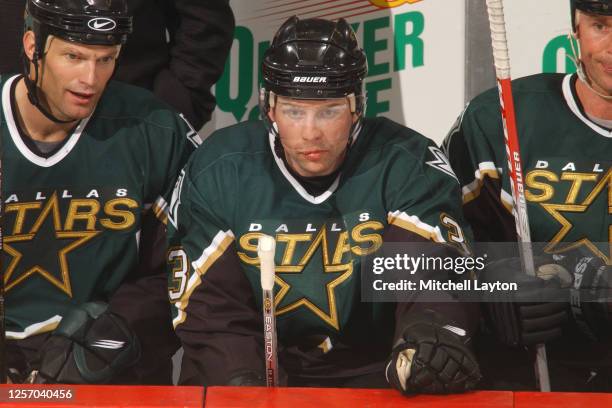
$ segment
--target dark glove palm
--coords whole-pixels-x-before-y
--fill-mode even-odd
[[[557,276],[547,276],[547,279],[529,275],[522,271],[520,258],[509,258],[492,262],[480,273],[479,280],[485,282],[516,282],[519,290],[506,293],[501,292],[489,294],[485,297],[484,305],[490,324],[494,330],[498,339],[503,343],[510,346],[528,346],[553,340],[562,335],[562,327],[567,321],[569,317],[568,301],[569,297],[569,288],[564,288],[564,280]],[[543,275],[542,265],[537,273]],[[556,266],[551,264],[545,264],[550,267]],[[569,279],[569,272],[565,271]]]
[[[387,369],[387,377],[392,386],[406,394],[424,393],[429,394],[442,394],[463,392],[474,388],[481,376],[477,362],[472,352],[459,335],[452,332],[452,328],[442,327],[438,323],[418,322],[405,328],[403,337],[393,351]],[[410,373],[404,386],[398,374],[397,365],[398,358],[402,358],[401,353],[409,349],[415,349],[410,368]]]

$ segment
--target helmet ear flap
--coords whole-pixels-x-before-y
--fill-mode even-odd
[[[356,114],[362,116],[365,114],[366,100],[365,94],[366,93],[362,92],[358,94],[352,93],[347,96],[351,113]]]
[[[351,113],[357,113],[357,105],[356,98],[354,93],[353,93],[347,96]]]
[[[270,109],[275,107],[276,99],[276,94],[272,91],[270,91],[263,87],[261,87],[259,93],[259,106],[262,117],[266,116]]]
[[[272,91],[267,90],[265,87],[261,87],[259,95],[259,105],[261,118],[267,130],[273,132],[277,137],[278,133],[274,122],[273,124],[268,115],[271,109],[275,107],[276,101],[276,94]]]
[[[276,94],[272,91],[270,91],[269,94],[268,99],[268,103],[270,108],[274,108],[276,104]]]

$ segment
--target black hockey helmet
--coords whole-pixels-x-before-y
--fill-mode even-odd
[[[580,10],[584,12],[592,14],[605,15],[612,15],[612,0],[571,0],[571,12],[572,30],[575,31],[575,22],[576,10]]]
[[[268,112],[275,102],[275,95],[301,99],[325,99],[351,97],[351,110],[361,117],[365,106],[363,82],[367,72],[367,62],[365,53],[359,46],[354,32],[346,20],[340,19],[336,22],[317,18],[303,19],[293,16],[286,21],[277,32],[270,47],[265,53],[262,65],[263,86],[260,92],[260,107],[264,121],[268,121]]]
[[[68,41],[91,45],[117,45],[126,43],[127,35],[132,32],[132,18],[128,13],[127,0],[26,0],[24,31],[33,31],[35,38],[35,51],[31,62],[26,56],[24,60],[25,81],[28,91],[28,97],[31,103],[35,106],[48,118],[57,123],[70,123],[58,119],[40,105],[37,94],[36,85],[38,78],[38,61],[43,57],[48,36],[52,35]],[[35,80],[29,79],[30,61],[35,67]]]
[[[25,30],[33,30],[37,38],[37,48],[41,57],[47,35],[53,35],[68,41],[96,45],[114,45],[126,43],[127,36],[132,30],[132,18],[128,15],[127,0],[27,0]]]

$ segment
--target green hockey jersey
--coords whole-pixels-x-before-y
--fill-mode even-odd
[[[165,207],[177,175],[199,138],[186,122],[147,92],[134,87],[111,81],[91,117],[82,120],[57,151],[48,157],[41,157],[30,148],[16,125],[15,108],[12,102],[12,90],[21,77],[13,76],[1,80],[2,106],[0,130],[2,139],[3,257],[7,337],[17,339],[53,330],[67,309],[72,305],[94,300],[106,301],[138,263],[141,223],[145,211],[154,211],[162,221],[165,217]]]
[[[542,242],[549,253],[569,254],[575,250],[585,251],[602,258],[611,266],[612,220],[612,131],[599,125],[588,118],[577,96],[575,75],[539,74],[515,80],[512,83],[527,205],[532,242]],[[467,107],[443,143],[453,169],[461,182],[465,216],[472,228],[477,242],[515,241],[517,234],[512,209],[512,200],[497,89],[492,89],[475,98]],[[604,369],[609,341],[597,342],[582,334],[579,326],[570,324],[560,338],[546,344],[552,389],[558,391],[609,391],[609,370]],[[508,348],[497,342],[492,333],[485,328],[475,342],[485,387],[497,389],[528,389],[535,386],[533,356],[525,350]],[[568,297],[574,319],[583,321],[582,303]],[[608,320],[602,317],[601,324],[607,325]]]
[[[540,74],[513,81],[513,90],[526,196],[532,242],[547,242],[546,251],[553,253],[562,253],[577,248],[585,249],[602,258],[612,266],[611,246],[606,244],[612,241],[612,132],[590,120],[582,108],[575,89],[576,75]],[[477,97],[470,103],[445,141],[444,146],[452,166],[461,183],[465,214],[473,229],[476,240],[483,242],[515,240],[516,230],[511,212],[512,200],[497,89],[492,89]]]
[[[257,254],[258,237],[263,233],[276,237],[276,269],[275,300],[279,343],[284,351],[278,361],[290,376],[348,376],[383,370],[382,364],[391,351],[396,307],[393,303],[367,303],[361,301],[360,290],[362,257],[377,251],[385,241],[427,241],[462,245],[466,243],[460,206],[459,185],[443,153],[429,140],[415,132],[383,118],[367,119],[351,147],[339,174],[328,189],[318,196],[311,196],[294,177],[274,151],[274,136],[268,133],[261,122],[247,122],[215,132],[196,152],[179,177],[169,210],[169,295],[173,303],[174,324],[189,359],[193,360],[206,384],[226,384],[232,377],[245,372],[264,372],[259,260]],[[467,328],[472,323],[461,322]]]

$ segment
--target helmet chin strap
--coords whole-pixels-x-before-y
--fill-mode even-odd
[[[34,66],[35,72],[35,79],[32,81],[29,76],[29,65],[30,61],[26,56],[24,59],[25,68],[26,75],[24,75],[24,82],[26,86],[28,99],[30,103],[34,106],[48,119],[55,123],[62,124],[74,123],[78,119],[66,120],[62,120],[55,117],[52,113],[42,106],[38,97],[38,92],[37,85],[39,77],[38,51],[35,51],[32,61],[31,61]]]
[[[574,32],[570,32],[568,36],[573,55],[568,57],[574,63],[578,77],[590,90],[603,99],[612,101],[612,94],[605,94],[598,91],[594,89],[588,76],[580,59],[580,51],[577,39]]]

